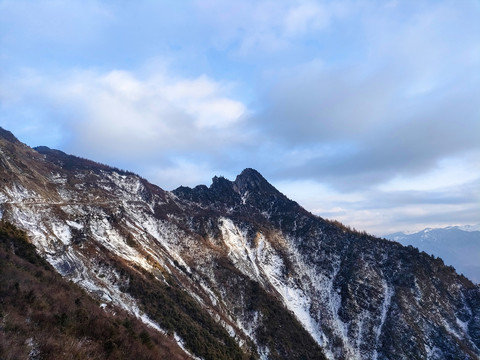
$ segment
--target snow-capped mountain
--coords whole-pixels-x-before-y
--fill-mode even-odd
[[[425,252],[442,258],[446,264],[455,267],[458,273],[463,274],[475,282],[480,284],[480,225],[468,225],[464,226],[451,226],[443,228],[429,228],[413,233],[406,234],[401,232],[387,235],[386,238],[392,240],[397,241],[406,246],[411,245]]]
[[[0,209],[3,219],[26,231],[40,254],[64,277],[76,283],[101,302],[124,309],[155,329],[170,336],[193,358],[212,359],[478,359],[480,355],[480,288],[436,259],[416,249],[354,231],[311,214],[279,192],[254,169],[246,169],[233,181],[214,176],[212,186],[181,187],[171,192],[165,191],[136,175],[44,147],[32,149],[21,143],[10,133],[2,129],[0,133]]]
[[[480,231],[480,224],[476,224],[478,225],[471,225],[455,226],[447,227],[447,229],[450,228],[457,228],[463,231],[471,232]]]

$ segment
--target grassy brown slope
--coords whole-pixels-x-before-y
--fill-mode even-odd
[[[63,279],[46,261],[36,254],[34,246],[29,243],[25,233],[5,222],[0,222],[0,359],[24,359],[28,358],[45,359],[190,359],[172,339],[157,332],[119,310],[102,310],[96,302],[74,284]]]

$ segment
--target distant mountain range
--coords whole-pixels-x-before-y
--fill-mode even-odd
[[[464,226],[453,226],[442,228],[429,228],[413,233],[406,233],[398,232],[384,236],[388,239],[399,242],[404,245],[411,245],[426,253],[434,255],[443,259],[446,264],[454,267],[458,273],[463,274],[475,282],[480,284],[480,225],[468,225]]]
[[[13,134],[0,128],[0,246],[2,284],[0,288],[0,359],[15,359],[17,354],[29,354],[30,359],[49,358],[54,345],[62,348],[62,337],[51,343],[56,334],[69,333],[63,339],[76,347],[87,344],[97,359],[140,358],[137,354],[146,346],[153,354],[144,358],[155,359],[154,354],[174,354],[163,358],[218,360],[277,360],[316,359],[354,360],[449,359],[478,360],[480,356],[480,287],[438,259],[416,249],[350,229],[335,221],[328,221],[310,213],[278,191],[255,169],[244,169],[234,181],[214,176],[211,186],[180,187],[173,191],[166,191],[134,174],[44,147],[33,149],[17,140]],[[83,358],[65,347],[55,359]],[[65,286],[50,272],[54,270],[78,287]],[[49,279],[57,279],[55,287],[42,288]],[[47,264],[33,254],[29,242]],[[109,314],[101,319],[99,309]],[[126,336],[132,336],[131,342],[122,341]],[[5,282],[3,276],[15,277]],[[82,300],[89,295],[93,301]]]

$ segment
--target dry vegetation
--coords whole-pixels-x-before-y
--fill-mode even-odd
[[[74,284],[65,280],[53,270],[50,265],[37,255],[34,246],[30,244],[24,232],[19,230],[9,223],[0,222],[0,360],[17,359],[188,359],[173,340],[147,327],[142,323],[117,309],[101,309],[100,305]]]

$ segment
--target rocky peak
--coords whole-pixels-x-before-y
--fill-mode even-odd
[[[272,185],[256,170],[248,168],[238,175],[234,183],[234,189],[240,194],[243,205],[248,205],[255,208],[263,213],[267,213],[271,215],[289,213],[295,211],[299,211],[300,207],[297,203],[289,199]]]
[[[194,189],[182,186],[173,191],[175,195],[181,198],[219,209],[234,209],[240,211],[247,209],[250,213],[252,209],[262,212],[269,212],[283,209],[282,212],[293,206],[297,208],[297,204],[290,200],[273,186],[257,171],[248,167],[240,173],[233,182],[223,177],[214,176],[210,188],[203,185],[196,186]]]
[[[212,179],[212,183],[210,187],[203,185],[199,185],[193,188],[182,186],[172,191],[177,197],[203,205],[215,208],[232,208],[240,204],[241,200],[239,194],[234,191],[234,187],[232,182],[225,178],[216,176]]]
[[[219,193],[232,193],[233,191],[233,183],[229,180],[221,176],[222,177],[215,176],[214,178],[213,176],[211,187],[210,185],[210,190]]]
[[[259,172],[251,168],[247,168],[240,173],[236,178],[234,182],[234,187],[237,192],[243,195],[247,192],[254,193],[279,193]]]

